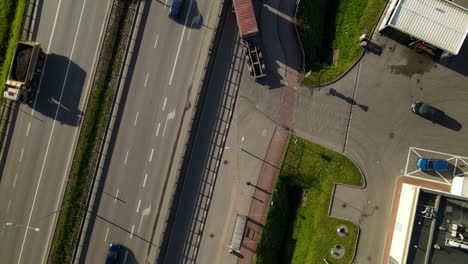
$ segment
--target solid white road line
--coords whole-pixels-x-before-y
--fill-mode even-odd
[[[167,97],[165,97],[163,104],[162,111],[164,111],[166,106],[167,101]]]
[[[68,76],[71,63],[73,60],[73,56],[78,34],[80,27],[85,5],[86,5],[86,0],[84,0],[78,23],[76,32],[74,38],[73,44],[71,50],[67,67],[57,106],[51,131],[47,145],[46,150],[37,185],[36,190],[34,196],[32,205],[27,224],[28,227],[30,225],[32,216],[34,209],[37,196],[42,178],[52,138],[58,114],[60,108],[64,90]],[[22,254],[29,229],[27,228],[23,239],[18,259],[18,264],[21,263]],[[50,41],[51,42],[54,35],[55,27],[57,20],[58,15],[61,3],[61,0],[59,0],[58,6],[60,6],[57,10]],[[39,83],[39,88],[34,102],[32,115],[33,115],[37,100],[40,89],[40,85],[43,77],[42,73]],[[44,62],[43,69],[44,69],[48,58],[47,56]],[[50,50],[50,42],[49,44],[48,51]]]
[[[154,148],[152,148],[149,160],[149,162],[152,162],[152,160],[154,152]]]
[[[115,204],[118,198],[119,190],[118,188],[115,196],[114,202]]]
[[[127,162],[128,154],[128,150],[125,157],[124,164],[128,163]]]
[[[107,229],[105,237],[105,240],[104,241],[106,242],[108,237],[109,229],[108,227]]]
[[[160,126],[162,124],[158,123],[156,133],[156,138],[159,134]]]
[[[132,225],[130,236],[131,239],[133,237],[134,227],[136,226]]]
[[[28,137],[30,129],[31,124],[29,121],[26,133],[26,137]]]
[[[144,84],[144,88],[145,87],[147,86],[147,82],[149,74],[150,73],[147,73]]]
[[[22,148],[21,151],[19,159],[19,162],[21,162],[23,157],[24,152],[24,148]]]
[[[136,117],[134,123],[134,125],[135,127],[139,116],[139,112],[137,112]]]
[[[141,200],[139,200],[136,211],[138,214],[139,210],[141,204]]]
[[[154,48],[156,48],[158,42],[159,34],[158,35],[157,33],[156,38],[154,45]]]
[[[187,10],[189,10],[187,13],[183,29],[180,39],[179,43],[178,48],[174,62],[174,63],[170,79],[169,84],[170,86],[172,83],[172,81],[174,76],[175,70],[177,63],[181,47],[181,46],[187,25],[188,19],[191,12],[191,8],[193,1],[191,0],[189,6]]]
[[[142,185],[143,189],[145,187],[148,174],[145,174],[144,180]]]

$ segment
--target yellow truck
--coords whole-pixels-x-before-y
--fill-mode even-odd
[[[22,41],[18,41],[15,48],[12,61],[10,67],[7,80],[5,84],[3,95],[6,99],[17,102],[29,102],[32,91],[35,90],[40,71],[38,64],[41,57],[41,48],[39,42]]]

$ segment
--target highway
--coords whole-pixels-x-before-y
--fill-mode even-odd
[[[93,1],[89,0],[45,0],[39,2],[36,19],[38,23],[32,39],[40,42],[46,55],[41,77],[39,89],[33,104],[21,104],[14,118],[14,127],[7,142],[5,151],[6,161],[1,168],[0,201],[0,242],[1,263],[45,263],[53,231],[53,224],[58,214],[51,214],[59,209],[61,196],[65,185],[84,104],[87,98],[99,41],[110,0]],[[4,226],[7,221],[19,225],[11,227]],[[39,228],[39,232],[21,225]]]
[[[97,213],[90,221],[91,231],[86,233],[85,244],[80,255],[80,263],[99,263],[104,260],[110,243],[118,243],[124,247],[122,258],[123,263],[146,263],[150,248],[155,246],[152,242],[156,219],[177,141],[183,114],[191,87],[200,51],[202,47],[204,31],[211,29],[196,24],[207,20],[214,0],[205,0],[201,2],[185,1],[182,15],[177,22],[168,17],[169,7],[162,1],[143,1],[141,8],[141,19],[129,71],[124,86],[116,123],[111,140],[107,161],[104,165],[103,174],[100,179],[98,191],[94,206],[98,207]]]

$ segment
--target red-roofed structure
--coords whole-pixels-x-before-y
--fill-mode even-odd
[[[242,38],[244,38],[254,34],[258,33],[258,27],[255,15],[253,6],[251,0],[233,0],[233,5],[235,10],[237,22],[240,34]]]

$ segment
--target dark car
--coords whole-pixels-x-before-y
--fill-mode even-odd
[[[113,244],[113,243],[109,245],[108,252],[106,258],[106,264],[117,264],[118,262],[119,257],[121,249],[121,246],[117,244]]]
[[[417,161],[417,167],[424,171],[447,171],[449,166],[448,162],[445,160],[436,159],[432,159],[422,158]]]
[[[169,17],[175,19],[177,19],[179,16],[183,2],[183,0],[173,0],[172,4],[170,8]]]
[[[420,101],[416,101],[416,102],[412,104],[411,108],[413,112],[433,122],[437,122],[442,120],[444,118],[445,114],[444,112],[427,104]]]

